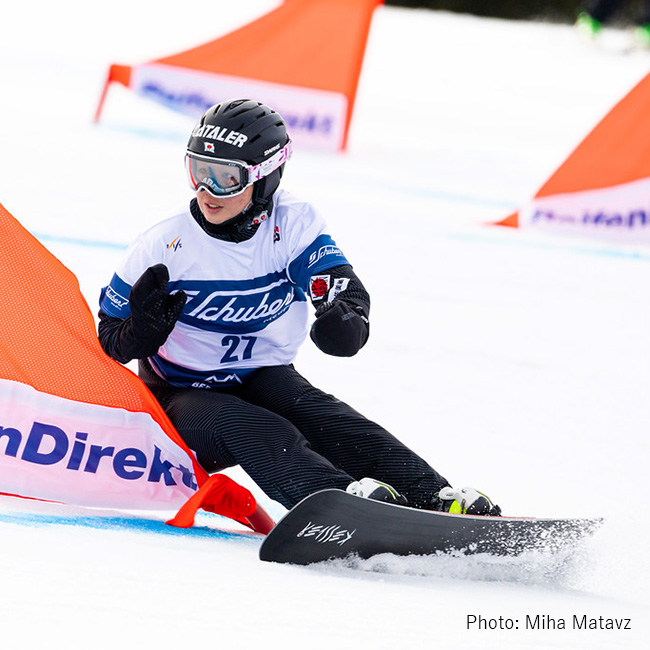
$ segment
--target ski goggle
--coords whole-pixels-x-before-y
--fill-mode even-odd
[[[205,189],[215,197],[233,197],[245,191],[247,187],[276,170],[290,158],[292,153],[292,145],[290,140],[286,145],[279,150],[271,157],[259,164],[252,166],[242,161],[216,158],[187,151],[185,158],[185,165],[190,187],[195,191]]]

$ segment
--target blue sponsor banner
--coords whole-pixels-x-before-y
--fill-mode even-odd
[[[34,421],[29,431],[24,432],[15,427],[7,427],[0,425],[0,454],[32,465],[57,466],[71,472],[82,472],[88,475],[96,474],[100,471],[112,473],[116,478],[128,481],[143,480],[150,483],[163,483],[167,486],[176,486],[180,480],[186,487],[194,490],[198,488],[193,471],[181,464],[175,465],[163,458],[163,451],[155,443],[148,449],[132,446],[119,448],[114,445],[94,444],[91,435],[86,432],[76,432],[73,436],[62,428],[45,422]]]

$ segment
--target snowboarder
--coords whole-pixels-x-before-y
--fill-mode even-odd
[[[238,464],[270,498],[289,508],[316,491],[334,487],[362,496],[426,509],[497,515],[501,512],[486,496],[471,488],[452,489],[448,481],[390,433],[343,402],[311,385],[293,366],[294,358],[308,331],[308,299],[316,310],[309,333],[312,340],[325,354],[348,357],[357,353],[369,339],[369,294],[313,207],[278,188],[292,146],[284,120],[272,109],[254,100],[224,101],[204,112],[188,141],[185,162],[189,183],[195,195],[187,210],[148,229],[131,246],[109,285],[101,291],[99,338],[106,353],[123,364],[138,358],[140,375],[200,463],[210,474]]]

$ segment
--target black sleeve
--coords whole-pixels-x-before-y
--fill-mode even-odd
[[[370,306],[370,297],[362,282],[354,272],[351,265],[341,265],[331,268],[311,278],[310,283],[310,298],[317,311],[325,304],[334,300],[341,300],[347,303],[352,307],[360,309],[365,317],[369,318]],[[337,283],[346,288],[339,292],[336,291]],[[323,277],[329,275],[329,282]],[[322,290],[318,291],[318,286],[322,286]]]
[[[145,350],[142,346],[138,344],[134,335],[131,318],[123,319],[109,316],[100,309],[99,314],[98,337],[101,345],[107,355],[120,363],[126,364],[133,359],[147,358],[157,351]]]
[[[356,354],[367,342],[369,335],[370,296],[350,265],[340,265],[313,276],[310,280],[310,296],[316,309],[316,319],[312,325],[310,332],[311,339],[321,351],[334,356],[350,357]]]

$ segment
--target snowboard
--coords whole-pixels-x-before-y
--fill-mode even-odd
[[[594,532],[602,524],[602,519],[550,519],[519,517],[490,517],[452,514],[411,508],[362,498],[337,489],[330,489],[315,493],[301,501],[282,518],[265,538],[260,548],[260,559],[264,561],[304,565],[353,555],[363,559],[382,553],[389,553],[403,556],[458,552],[466,554],[486,553],[496,555],[519,555],[526,551],[538,550],[555,552],[573,545],[582,538]]]

